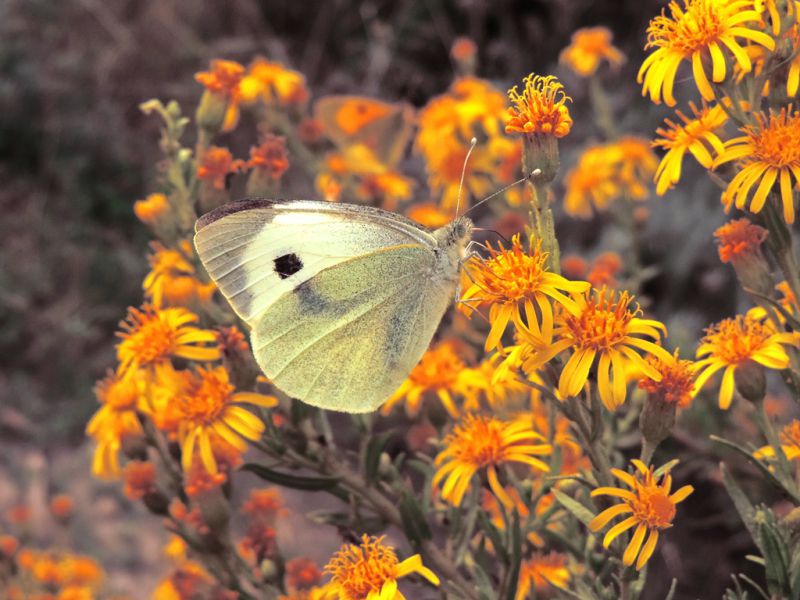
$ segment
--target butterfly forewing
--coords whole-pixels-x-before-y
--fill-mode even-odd
[[[240,317],[252,326],[276,301],[325,269],[358,256],[396,245],[417,244],[431,252],[436,243],[428,232],[402,217],[373,208],[313,201],[288,201],[246,200],[224,206],[200,219],[196,227],[195,245],[206,270]]]

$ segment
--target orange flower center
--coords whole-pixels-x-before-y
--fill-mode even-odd
[[[464,362],[457,354],[451,344],[443,343],[425,354],[418,365],[410,373],[409,378],[416,386],[427,388],[449,388],[457,379],[460,373],[466,366]]]
[[[199,378],[193,381],[188,392],[180,398],[180,409],[183,421],[197,425],[209,425],[216,421],[230,401],[230,397],[234,390],[234,386],[229,383],[227,373],[222,366],[214,369],[199,369]]]
[[[650,528],[664,529],[671,526],[676,510],[675,503],[670,499],[668,490],[649,482],[638,486],[636,500],[628,502],[633,512],[633,516],[641,523],[645,524]]]
[[[661,399],[667,403],[674,403],[685,408],[690,402],[694,384],[694,378],[691,361],[679,360],[676,352],[676,358],[673,364],[666,363],[651,355],[646,359],[662,376],[662,380],[657,382],[649,378],[640,379],[639,387],[650,394],[659,394]]]
[[[759,123],[758,127],[745,127],[744,130],[753,148],[754,159],[775,168],[794,167],[800,167],[800,112],[796,111],[792,114],[783,109],[778,115],[770,114],[768,119],[761,114],[756,116]]]
[[[762,348],[767,339],[773,335],[773,331],[761,323],[746,316],[739,315],[735,318],[724,320],[708,330],[703,342],[713,345],[714,349],[713,354],[727,364],[738,364],[749,360],[753,353]]]
[[[331,573],[333,582],[339,585],[344,593],[344,600],[365,600],[370,593],[379,594],[384,584],[388,581],[396,579],[396,569],[398,562],[395,552],[390,548],[382,544],[383,538],[370,538],[365,535],[360,546],[349,545],[335,554],[325,568],[326,572]]]
[[[718,228],[713,235],[717,238],[720,260],[726,264],[738,258],[757,253],[768,234],[767,230],[751,223],[747,218],[734,220]]]
[[[141,365],[148,365],[163,359],[173,352],[177,344],[177,331],[168,320],[160,318],[159,314],[150,312],[137,312],[132,314],[131,322],[132,328],[128,333],[123,334],[123,345],[135,356]]]
[[[460,462],[480,467],[498,464],[504,460],[506,452],[506,444],[503,433],[503,424],[492,417],[480,416],[476,417],[471,415],[466,417],[463,424],[457,427],[447,440],[450,445],[455,447],[455,458]]]
[[[567,136],[573,123],[565,103],[570,97],[565,94],[562,84],[553,76],[546,77],[530,75],[524,79],[525,88],[522,94],[518,94],[516,86],[508,92],[509,98],[514,105],[508,109],[508,115],[506,123],[506,132],[550,134],[559,137]]]
[[[727,23],[734,12],[741,9],[727,7],[725,2],[717,0],[684,0],[685,11],[674,0],[670,4],[671,18],[663,14],[652,19],[648,28],[648,42],[646,47],[665,47],[687,56],[708,46],[717,40],[730,29]]]
[[[488,260],[473,259],[471,265],[475,267],[471,273],[476,283],[481,289],[481,295],[488,303],[497,302],[514,302],[532,297],[541,288],[543,276],[547,271],[545,265],[548,255],[541,251],[539,243],[535,247],[531,239],[528,254],[524,253],[517,233],[512,239],[512,248],[498,251],[488,245],[491,256]]]
[[[607,295],[604,289],[588,301],[579,317],[575,317],[568,313],[564,313],[564,322],[577,347],[581,349],[592,348],[598,350],[607,350],[622,342],[628,334],[628,327],[635,314],[628,308],[632,298],[626,293],[621,294],[619,298],[615,303],[613,293]]]

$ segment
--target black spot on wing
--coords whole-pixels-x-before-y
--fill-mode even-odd
[[[281,279],[285,279],[290,276],[300,271],[303,267],[303,263],[299,257],[293,253],[286,254],[274,259],[275,272],[278,274]]]

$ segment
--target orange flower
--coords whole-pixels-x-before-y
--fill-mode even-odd
[[[286,586],[291,590],[307,590],[319,584],[322,577],[322,573],[315,562],[309,558],[305,557],[296,557],[286,562]]]
[[[123,491],[126,497],[132,500],[139,500],[157,491],[155,484],[156,476],[155,466],[151,463],[146,461],[130,461],[125,467],[123,471],[123,478],[125,483]]]
[[[260,100],[267,104],[302,104],[308,100],[309,94],[305,78],[301,73],[291,70],[276,62],[272,62],[260,57],[252,61],[241,83],[242,102],[252,102]]]
[[[216,59],[212,61],[210,70],[205,72],[200,72],[195,75],[195,79],[204,86],[211,92],[223,95],[230,99],[238,100],[240,83],[244,75],[244,67],[240,64],[233,61]]]
[[[649,394],[658,397],[663,403],[674,404],[681,408],[689,407],[694,394],[694,362],[679,359],[677,349],[671,361],[665,361],[663,357],[649,356],[645,359],[661,376],[660,382],[646,376],[639,380],[638,386]]]
[[[745,260],[749,257],[755,255],[761,256],[760,247],[766,239],[768,234],[767,230],[752,223],[746,218],[733,220],[717,229],[713,234],[717,241],[720,260],[724,263],[734,262]]]
[[[202,283],[197,279],[195,267],[188,258],[194,255],[189,240],[181,240],[176,249],[168,248],[157,242],[151,242],[152,253],[147,257],[152,269],[145,278],[142,285],[146,298],[151,301],[154,307],[159,308],[165,305],[184,305],[196,301],[204,302],[209,300],[217,288],[213,283]]]
[[[561,306],[568,311],[577,314],[577,304],[565,293],[578,293],[588,290],[590,286],[587,282],[572,282],[549,270],[547,265],[548,254],[541,250],[541,244],[530,238],[527,251],[523,250],[519,234],[513,236],[511,249],[494,249],[490,243],[486,245],[490,255],[488,259],[474,257],[466,263],[473,283],[463,294],[461,308],[468,314],[478,307],[489,305],[489,320],[492,326],[485,342],[485,350],[498,347],[510,321],[518,329],[527,329],[546,343],[552,339],[553,323],[553,302]]]
[[[624,62],[625,57],[620,50],[612,45],[613,36],[610,30],[604,27],[581,28],[572,34],[571,44],[562,51],[559,57],[559,61],[569,66],[574,72],[583,77],[588,77],[594,74],[603,60],[614,66],[618,66]]]
[[[161,193],[149,194],[144,200],[137,200],[134,205],[134,213],[140,221],[148,225],[154,225],[169,211],[170,207],[167,196]]]
[[[566,588],[571,578],[566,555],[554,552],[546,554],[535,552],[528,560],[523,562],[520,568],[519,581],[515,600],[526,600],[529,596],[531,589],[535,590],[536,598],[547,598],[555,591],[554,586],[561,588]]]
[[[250,158],[246,164],[248,168],[260,170],[267,174],[269,178],[275,181],[279,180],[289,167],[289,162],[286,149],[285,137],[268,134],[263,138],[263,142],[258,147],[252,147],[250,151]]]
[[[74,507],[74,503],[71,497],[65,494],[60,494],[53,497],[50,502],[50,511],[57,519],[64,520],[69,519],[73,512]]]
[[[462,376],[466,368],[466,364],[458,353],[456,345],[450,341],[443,341],[426,352],[405,381],[384,404],[381,411],[385,416],[401,401],[405,402],[406,413],[412,417],[418,415],[425,398],[430,395],[435,395],[453,418],[458,418],[459,412],[453,398],[454,394],[463,395],[466,391],[466,384]]]
[[[565,104],[572,99],[563,92],[563,85],[553,76],[541,76],[531,74],[523,79],[524,89],[521,95],[517,90],[517,85],[508,91],[508,95],[514,106],[508,108],[508,114],[505,129],[507,133],[515,133],[553,135],[558,138],[566,136],[572,127],[573,121]]]
[[[201,158],[200,164],[197,168],[197,178],[203,181],[207,181],[214,189],[222,191],[226,189],[228,175],[240,172],[246,168],[246,163],[239,159],[234,160],[232,154],[228,149],[223,147],[211,146],[206,151]]]

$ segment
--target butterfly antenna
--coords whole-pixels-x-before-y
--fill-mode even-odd
[[[465,157],[462,169],[459,187],[458,191],[456,211],[455,212],[455,216],[458,217],[459,209],[461,201],[463,188],[465,177],[467,165],[472,152],[477,144],[477,138],[473,137],[470,142],[470,147]]]
[[[535,169],[529,174],[515,181],[496,191],[478,202],[468,209],[465,214],[476,208],[480,205],[505,192],[509,189],[525,181],[533,179],[542,173],[540,168]]]

